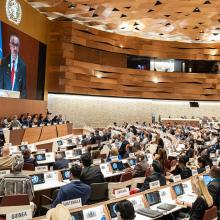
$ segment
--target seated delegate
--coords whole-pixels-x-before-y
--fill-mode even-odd
[[[83,205],[87,203],[90,197],[91,191],[91,187],[86,184],[85,184],[81,181],[80,180],[81,172],[82,170],[80,166],[76,164],[75,164],[71,167],[70,172],[71,176],[70,178],[71,182],[66,185],[61,187],[58,193],[56,198],[53,202],[51,206],[52,208],[56,207],[56,205],[63,202],[64,201],[76,199],[81,198],[82,203]]]

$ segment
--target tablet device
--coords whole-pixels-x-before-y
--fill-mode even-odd
[[[33,185],[41,184],[45,183],[44,174],[34,174],[36,175],[32,175],[31,177]]]
[[[37,161],[41,161],[46,160],[46,158],[45,154],[35,154],[34,156],[36,160]]]
[[[176,194],[176,196],[179,196],[184,194],[184,192],[182,184],[176,184],[178,185],[174,185],[173,188]]]
[[[70,179],[70,170],[62,170],[61,172],[62,178],[63,180],[67,180]]]
[[[152,205],[160,203],[161,201],[159,193],[159,191],[154,191],[156,192],[147,193],[145,196],[150,206],[152,206]]]

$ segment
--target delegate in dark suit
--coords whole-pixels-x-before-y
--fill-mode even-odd
[[[56,207],[56,205],[65,201],[81,198],[82,203],[83,205],[86,204],[90,197],[91,191],[91,187],[83,183],[79,180],[73,180],[72,182],[66,185],[61,187],[58,193],[56,198],[52,204],[51,206],[52,208]]]
[[[25,98],[27,97],[26,90],[26,65],[19,55],[18,57],[17,66],[15,73],[14,88],[11,81],[11,61],[11,57],[9,54],[9,56],[3,59],[0,68],[0,89],[10,90],[14,91],[18,91],[20,92],[20,96],[21,98]]]

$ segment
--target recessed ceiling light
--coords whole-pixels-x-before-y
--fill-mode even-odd
[[[72,3],[68,5],[68,8],[72,9],[73,7],[74,9],[76,5]]]
[[[159,81],[157,77],[154,77],[152,80],[152,82],[157,84],[158,82],[159,84]]]
[[[203,3],[204,4],[210,4],[212,3],[208,0]]]
[[[200,12],[200,10],[197,6],[193,11],[194,12]]]
[[[121,11],[119,9],[115,8],[111,11]]]
[[[161,5],[162,3],[158,0],[155,4],[154,6]]]
[[[155,10],[151,9],[147,11],[149,12],[147,13],[152,12]]]
[[[126,17],[128,16],[124,14],[123,15],[122,13],[121,18]]]

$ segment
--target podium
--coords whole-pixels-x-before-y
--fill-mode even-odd
[[[0,89],[0,97],[13,98],[20,98],[20,92],[19,91],[15,91],[7,90]]]

